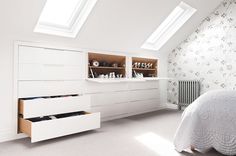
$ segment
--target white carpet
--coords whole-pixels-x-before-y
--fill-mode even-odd
[[[3,143],[0,144],[0,156],[50,156],[48,155],[57,156],[190,156],[192,155],[197,156],[203,154],[197,153],[182,153],[180,154],[175,151],[172,144],[174,133],[180,120],[181,112],[173,110],[165,110],[131,117],[107,122],[103,123],[101,129],[97,130],[69,136],[42,142],[31,144],[29,138]],[[210,156],[220,156],[220,154],[214,151],[211,151],[203,155]]]

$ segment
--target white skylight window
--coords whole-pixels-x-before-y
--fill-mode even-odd
[[[48,34],[62,36],[75,38],[78,33],[82,27],[89,15],[95,5],[97,1],[98,0],[47,0],[34,31],[35,32],[43,33]]]
[[[157,51],[174,35],[197,10],[195,9],[183,2],[181,2],[170,14],[166,19],[146,41],[142,46],[141,48],[151,50],[155,50]]]

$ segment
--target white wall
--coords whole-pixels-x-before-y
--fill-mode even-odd
[[[70,46],[76,48],[87,48],[108,51],[120,51],[134,53],[145,56],[155,56],[159,58],[160,62],[160,67],[159,76],[165,77],[167,72],[167,58],[165,53],[167,50],[165,49],[163,53],[158,53],[145,51],[139,48],[141,45],[151,33],[169,13],[181,0],[169,1],[165,1],[148,0],[138,2],[134,0],[126,1],[127,0],[119,1],[115,0],[111,1],[101,0],[95,10],[91,15],[91,20],[87,21],[79,36],[75,39],[71,39],[51,36],[33,33],[33,30],[44,4],[46,0],[35,1],[31,0],[4,0],[0,2],[0,62],[0,97],[1,101],[0,106],[0,140],[12,136],[12,128],[14,123],[12,118],[13,102],[13,57],[14,41],[18,40],[23,41],[39,42],[56,45],[65,46]],[[195,24],[199,22],[203,16],[211,10],[220,0],[214,0],[208,1],[202,0],[197,3],[193,0],[186,1],[191,4],[200,11],[192,20]],[[192,30],[191,28],[193,23],[189,22],[187,26],[188,28],[188,32]],[[179,42],[178,37],[177,36],[171,44]],[[187,34],[181,33],[176,34],[181,38]],[[113,13],[110,11],[117,10]]]

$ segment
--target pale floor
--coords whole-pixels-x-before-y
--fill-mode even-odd
[[[198,156],[202,155],[207,156],[220,156],[220,154],[214,151],[211,151],[206,154],[194,153],[189,153],[185,152],[180,154],[174,150],[172,142],[174,134],[180,120],[181,112],[173,110],[162,110],[164,111],[159,111],[131,117],[107,122],[103,123],[101,129],[97,130],[69,136],[42,142],[31,144],[29,138],[3,143],[0,144],[0,156],[193,156]]]

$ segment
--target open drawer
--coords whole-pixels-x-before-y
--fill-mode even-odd
[[[60,114],[78,111],[86,111],[90,109],[90,97],[89,95],[85,95],[83,96],[69,96],[65,97],[49,98],[39,98],[27,100],[20,100],[19,105],[19,114],[23,115],[23,118],[31,118],[35,117],[44,116],[55,114]]]
[[[27,119],[19,118],[19,132],[21,132],[27,134],[30,138],[31,136],[31,141],[32,143],[40,141],[58,137],[72,134],[90,130],[100,128],[100,113],[77,112],[76,112],[74,113],[69,113],[65,114],[55,115],[56,119],[46,120],[41,120],[43,121],[37,120],[40,118],[35,118]]]

